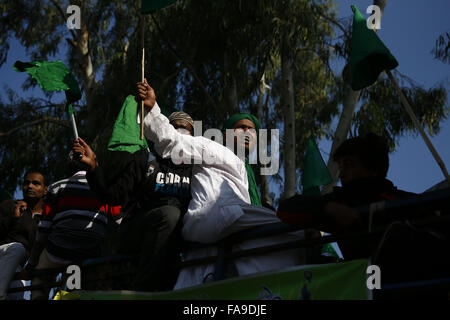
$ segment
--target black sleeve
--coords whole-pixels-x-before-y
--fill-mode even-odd
[[[14,218],[14,223],[8,235],[9,239],[23,244],[28,253],[33,246],[35,239],[36,231],[37,227],[35,222],[32,217],[31,211],[27,211],[19,217]]]
[[[297,195],[288,199],[281,201],[277,211],[277,215],[282,221],[299,227],[308,228],[314,228],[328,232],[334,229],[333,222],[325,216],[324,208],[327,203],[334,200],[332,195],[314,196]]]
[[[86,176],[90,187],[97,195],[100,198],[104,201],[113,206],[124,205],[129,202],[132,198],[137,186],[140,185],[145,177],[145,171],[147,160],[146,156],[142,155],[136,155],[133,159],[122,171],[122,172],[115,177],[113,181],[108,181],[105,169],[101,166],[96,167],[95,170],[88,172]]]

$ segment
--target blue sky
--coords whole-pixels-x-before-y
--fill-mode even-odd
[[[413,79],[419,84],[428,89],[442,82],[450,95],[450,66],[434,59],[430,52],[434,48],[436,39],[445,31],[450,32],[450,0],[421,1],[417,0],[388,0],[378,34],[382,40],[395,56],[399,62],[398,70],[403,74]],[[401,137],[399,147],[390,157],[391,165],[387,176],[400,188],[414,192],[422,192],[445,178],[443,174],[420,136],[410,136]],[[12,41],[7,62],[0,69],[0,92],[4,101],[4,89],[6,85],[18,94],[25,97],[34,96],[42,96],[42,90],[36,88],[23,92],[21,85],[27,77],[23,74],[12,71],[12,66],[16,60],[29,61],[30,59],[25,50],[17,41]],[[450,118],[443,122],[441,132],[431,140],[447,167],[450,171]],[[343,0],[337,2],[340,17],[352,17],[352,12],[349,5],[355,4],[364,15],[367,7],[372,4],[373,0]],[[331,148],[331,141],[323,140],[318,143],[324,158],[328,161],[328,153]],[[55,55],[55,59],[65,60],[65,52],[61,51]],[[336,72],[341,72],[342,64],[336,63]],[[54,101],[63,100],[63,93],[60,98],[56,94]]]
[[[436,39],[445,31],[450,32],[450,0],[421,1],[417,0],[388,0],[378,34],[381,39],[397,59],[399,63],[398,71],[411,78],[417,83],[427,89],[442,83],[450,97],[450,65],[435,59],[430,52],[434,48]],[[390,168],[388,174],[388,178],[401,189],[420,193],[444,179],[443,174],[421,137],[413,135],[408,135],[400,139],[399,146],[395,152],[390,155]],[[430,139],[446,166],[450,172],[450,119],[443,121],[440,133]],[[352,11],[350,7],[354,3],[367,18],[366,8],[374,2],[371,0],[342,0],[338,2],[339,18],[352,17]],[[331,141],[323,140],[318,143],[325,161],[327,161],[331,146]],[[341,66],[337,71],[343,70]]]

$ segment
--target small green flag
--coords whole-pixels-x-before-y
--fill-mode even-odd
[[[327,243],[322,246],[321,253],[322,256],[332,257],[336,258],[340,258],[338,254],[331,243]]]
[[[367,23],[365,18],[361,13],[356,6],[352,5],[351,7],[354,13],[351,46],[350,62],[351,82],[351,86],[353,90],[360,90],[373,84],[377,79],[381,72],[385,70],[392,70],[398,66],[398,62],[379,38],[375,32],[367,27]]]
[[[142,0],[141,11],[141,13],[146,14],[154,12],[158,10],[166,7],[176,2],[176,0]]]
[[[320,186],[330,184],[332,180],[330,173],[324,161],[316,144],[315,140],[314,135],[311,135],[308,140],[307,144],[305,157],[304,162],[304,168],[302,177],[303,195],[320,195]]]
[[[111,138],[108,144],[108,150],[113,151],[124,151],[134,153],[142,149],[146,149],[148,146],[146,139],[140,139],[140,128],[136,121],[137,115],[138,105],[133,95],[129,95],[126,99],[115,122]]]
[[[38,82],[42,90],[47,91],[65,91],[66,97],[66,106],[75,139],[78,139],[78,134],[75,119],[73,112],[72,103],[81,99],[81,92],[77,81],[70,70],[59,60],[51,62],[44,61],[40,62],[26,62],[16,61],[13,67],[17,72],[26,72]]]
[[[26,62],[16,61],[14,65],[14,69],[19,72],[26,72],[37,81],[43,91],[65,91],[66,97],[68,103],[73,103],[81,98],[81,93],[76,79],[70,71],[60,60],[50,62],[45,61],[39,62]]]

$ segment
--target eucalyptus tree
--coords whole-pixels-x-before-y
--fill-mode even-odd
[[[220,127],[226,117],[237,111],[256,112],[259,82],[263,74],[267,74],[268,80],[274,88],[266,104],[264,122],[267,127],[282,113],[287,123],[284,127],[287,179],[287,190],[295,190],[295,175],[298,164],[295,160],[295,117],[306,117],[294,112],[297,102],[310,97],[295,94],[299,85],[292,82],[302,79],[305,92],[314,81],[296,74],[302,69],[307,70],[311,56],[315,56],[324,45],[315,43],[328,36],[319,33],[311,13],[311,3],[303,0],[293,1],[224,1],[178,1],[175,5],[142,18],[139,13],[139,1],[65,1],[59,0],[37,1],[24,0],[14,1],[8,0],[1,3],[0,63],[5,61],[8,51],[8,42],[15,36],[30,53],[30,60],[62,59],[79,79],[84,93],[83,100],[75,109],[81,135],[86,138],[102,158],[116,116],[125,97],[133,91],[140,74],[140,19],[145,19],[146,75],[158,94],[158,101],[169,106],[189,112],[196,119],[203,120],[205,127]],[[53,126],[60,128],[58,146],[35,149],[40,154],[45,155],[38,160],[45,165],[63,156],[70,145],[70,130],[64,130],[65,121],[48,121],[49,118],[64,118],[49,95],[46,108],[37,101],[23,100],[17,97],[10,100],[8,107],[12,114],[2,133],[16,139],[23,128],[36,131],[38,123],[45,123],[49,130],[38,129],[44,139],[54,135]],[[80,29],[69,29],[66,23],[69,17],[66,9],[70,5],[80,6]],[[21,104],[34,105],[28,119],[18,117]],[[291,79],[288,101],[282,77],[287,74]],[[31,163],[24,163],[17,167],[23,171]],[[26,86],[36,85],[32,80],[26,80]],[[9,151],[4,154],[5,159],[13,153]],[[49,151],[58,149],[58,154]],[[324,0],[320,5],[327,7]],[[44,122],[34,121],[46,118]],[[54,170],[50,175],[57,175]]]

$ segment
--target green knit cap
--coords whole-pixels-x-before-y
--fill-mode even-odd
[[[255,126],[256,130],[257,130],[261,129],[261,125],[258,119],[254,116],[250,114],[246,113],[238,113],[233,115],[228,119],[227,119],[223,125],[222,130],[223,132],[227,129],[232,129],[235,124],[239,121],[245,119],[247,119],[253,122]]]

